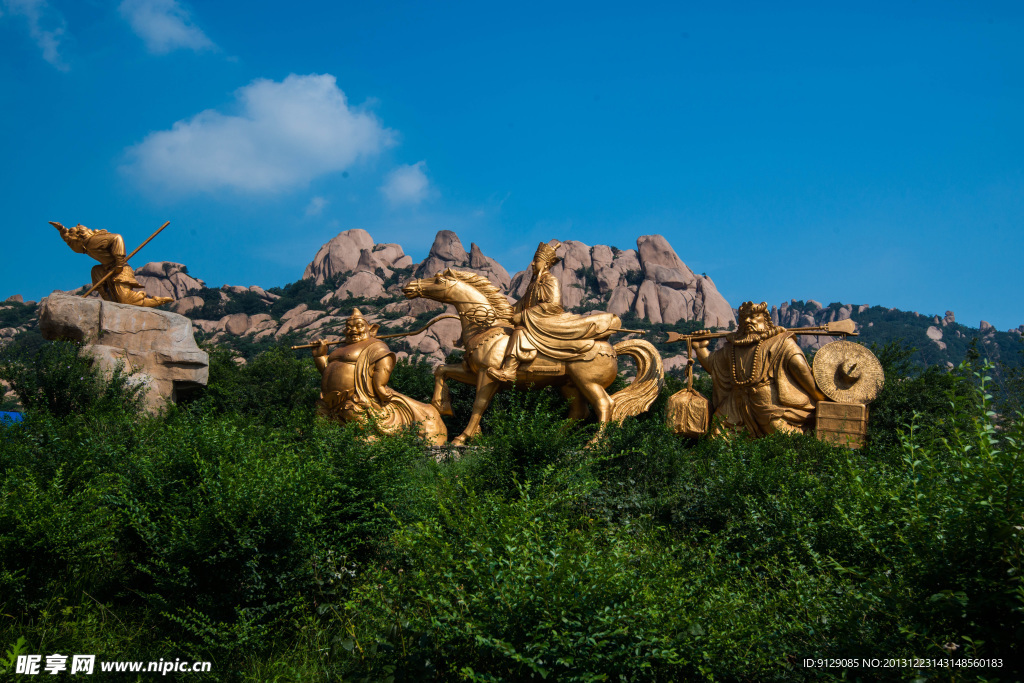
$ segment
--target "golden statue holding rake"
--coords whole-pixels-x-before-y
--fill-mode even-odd
[[[692,354],[712,378],[714,416],[720,418],[713,434],[743,430],[756,438],[776,432],[799,433],[807,431],[816,420],[818,437],[844,445],[859,447],[866,432],[867,406],[876,396],[884,380],[880,365],[870,350],[849,341],[834,342],[823,347],[815,358],[813,370],[794,338],[798,334],[830,336],[856,336],[855,323],[850,319],[813,327],[788,329],[773,324],[764,301],[758,305],[748,300],[738,310],[739,329],[735,332],[713,333],[704,330],[688,335],[669,333],[668,342],[686,341],[688,346],[688,388],[670,397],[667,418],[670,428],[679,433],[697,437],[706,431],[708,424],[706,400],[692,389]],[[710,339],[724,336],[726,344],[712,353],[709,349]]]
[[[112,302],[147,307],[157,307],[174,301],[169,297],[153,297],[142,291],[143,287],[136,279],[132,267],[127,264],[129,260],[168,225],[169,221],[164,223],[157,231],[130,254],[127,256],[124,241],[121,235],[103,230],[92,230],[80,224],[69,229],[58,222],[49,221],[51,225],[58,230],[62,238],[74,252],[86,254],[100,263],[91,269],[92,287],[82,296],[87,296],[97,290],[101,298]]]

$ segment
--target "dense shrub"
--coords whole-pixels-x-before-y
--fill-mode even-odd
[[[56,417],[61,417],[92,412],[105,414],[112,412],[136,413],[141,405],[144,389],[139,383],[134,382],[121,365],[109,377],[104,374],[79,343],[67,341],[56,341],[36,345],[12,344],[0,350],[0,378],[10,384],[11,389],[24,409],[31,411],[45,411]]]
[[[918,373],[901,364],[899,348],[880,353],[891,377],[873,410],[870,447],[858,452],[833,447],[810,436],[687,440],[668,433],[660,410],[680,381],[671,379],[652,412],[608,428],[591,448],[596,425],[567,423],[565,402],[554,391],[500,393],[484,421],[485,435],[458,456],[446,453],[442,463],[412,434],[372,441],[312,415],[319,377],[308,358],[280,348],[240,365],[227,353],[213,353],[210,388],[191,404],[152,418],[134,412],[135,390],[125,378],[66,373],[92,371],[73,346],[57,345],[6,365],[27,396],[25,422],[0,429],[0,651],[25,638],[24,653],[95,652],[102,658],[144,660],[181,657],[214,661],[212,680],[653,680],[780,680],[935,677],[1020,679],[1024,638],[1022,418],[992,405],[991,381],[983,368]],[[1001,658],[999,669],[806,670],[804,658]],[[394,388],[426,401],[434,381],[427,365],[401,362],[394,372]],[[465,425],[474,388],[453,384],[452,434]]]
[[[238,362],[236,354],[223,348],[207,347],[210,357],[210,370],[209,385],[200,401],[204,408],[220,413],[235,412],[247,416],[259,424],[280,427],[293,424],[308,424],[312,420],[315,404],[320,392],[320,375],[309,356],[293,352],[282,344],[243,364]]]

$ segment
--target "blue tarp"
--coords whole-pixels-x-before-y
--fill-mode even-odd
[[[0,423],[9,424],[23,421],[23,414],[19,412],[4,411],[0,411]]]

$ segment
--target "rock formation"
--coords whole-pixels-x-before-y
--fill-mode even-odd
[[[443,230],[438,232],[427,256],[414,270],[414,277],[419,278],[431,277],[437,273],[449,267],[474,272],[484,276],[504,291],[508,291],[511,279],[505,269],[492,258],[485,256],[475,243],[471,243],[471,251],[467,253],[457,235],[450,230]]]
[[[191,277],[184,265],[172,262],[150,262],[135,271],[136,278],[150,296],[166,296],[177,300],[187,296],[191,293],[205,288],[205,283],[201,280]]]
[[[111,370],[120,363],[135,379],[147,386],[146,407],[152,412],[158,411],[167,400],[176,401],[190,390],[206,385],[208,378],[208,355],[196,345],[190,320],[180,315],[166,311],[104,301],[97,298],[84,298],[55,292],[40,303],[39,328],[45,339],[68,339],[84,343],[103,368]]]
[[[550,270],[561,282],[563,305],[570,309],[585,305],[601,308],[620,315],[630,313],[653,322],[671,324],[684,320],[698,320],[708,327],[728,327],[730,323],[735,324],[735,314],[709,277],[695,275],[681,260],[663,236],[651,235],[638,237],[636,250],[621,251],[605,245],[590,247],[579,241],[566,241],[560,253],[564,259]],[[512,277],[511,292],[517,298],[525,292],[532,274],[532,266]]]
[[[343,300],[349,298],[378,298],[386,295],[384,278],[389,278],[395,269],[404,269],[413,265],[411,257],[407,256],[400,245],[387,243],[376,245],[369,233],[360,229],[352,229],[340,233],[322,246],[304,272],[303,279],[313,280],[315,284],[322,284],[330,279],[341,276],[345,278],[335,290],[324,297],[324,304],[333,299]]]

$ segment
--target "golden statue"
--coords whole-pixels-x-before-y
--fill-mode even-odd
[[[447,439],[447,431],[439,413],[433,406],[416,401],[387,387],[397,357],[384,342],[376,337],[377,325],[370,326],[357,308],[346,322],[344,345],[329,352],[330,342],[320,340],[311,345],[314,360],[323,377],[319,413],[339,421],[354,421],[369,425],[381,433],[391,434],[415,423],[423,438],[433,445],[443,445]]]
[[[103,230],[92,230],[80,224],[69,229],[57,222],[50,222],[60,233],[62,238],[74,252],[86,254],[100,263],[91,270],[93,287],[105,301],[148,307],[157,307],[174,301],[172,297],[153,297],[140,290],[144,288],[136,279],[132,268],[128,265],[124,241],[121,235]]]
[[[706,333],[698,332],[691,336],[691,342],[698,361],[712,377],[714,413],[721,421],[715,431],[746,429],[752,436],[762,436],[776,432],[803,432],[810,425],[817,402],[826,398],[816,385],[811,369],[801,349],[793,338],[797,331],[776,326],[771,322],[766,303],[744,302],[739,309],[739,331],[726,335],[726,345],[712,353],[707,349],[710,341]]]
[[[857,336],[856,323],[849,319],[808,327],[787,329],[771,324],[766,303],[745,302],[739,309],[740,330],[735,333],[714,333],[703,330],[693,334],[668,333],[668,342],[687,341],[687,388],[669,397],[665,421],[675,433],[693,437],[700,436],[707,431],[709,419],[707,400],[692,388],[693,354],[712,377],[715,413],[721,421],[713,434],[720,435],[724,431],[745,430],[755,437],[777,432],[805,432],[814,422],[817,438],[850,448],[861,448],[867,435],[868,405],[878,394],[884,383],[884,373],[878,360],[865,346],[844,340],[849,336]],[[792,337],[803,334],[821,336],[840,336],[845,339],[827,344],[817,351],[812,369]],[[710,338],[727,338],[726,346],[712,353],[707,350]]]
[[[515,327],[508,342],[500,368],[487,368],[487,374],[493,379],[504,382],[513,382],[516,378],[516,371],[520,363],[534,360],[539,352],[552,359],[569,360],[581,357],[593,347],[597,340],[606,339],[621,329],[621,321],[616,315],[609,313],[594,314],[586,317],[565,312],[561,304],[560,283],[549,269],[561,260],[555,254],[561,243],[554,239],[551,243],[539,245],[532,262],[533,274],[524,296],[514,305],[510,320]]]
[[[479,274],[448,269],[432,277],[410,281],[402,290],[408,298],[423,297],[455,306],[462,325],[462,344],[465,351],[462,361],[437,367],[433,405],[443,414],[451,415],[447,379],[477,386],[472,415],[463,433],[451,442],[460,446],[479,432],[480,419],[498,389],[513,381],[520,386],[555,386],[570,402],[569,418],[585,418],[593,405],[602,425],[641,413],[650,407],[664,381],[661,358],[651,343],[636,338],[613,345],[606,340],[616,332],[625,332],[618,317],[607,312],[584,317],[564,312],[561,305],[559,282],[549,271],[556,260],[557,241],[539,246],[533,261],[534,274],[526,294],[513,308],[499,289]],[[633,356],[637,365],[637,375],[631,385],[611,396],[605,391],[618,374],[617,354]]]

